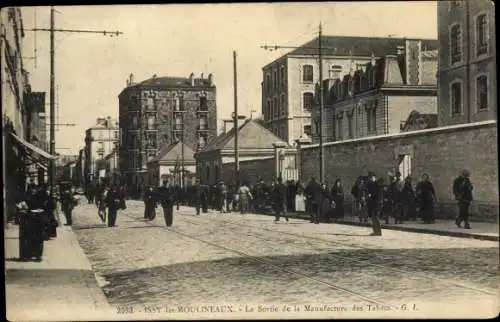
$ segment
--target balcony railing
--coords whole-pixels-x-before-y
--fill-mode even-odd
[[[208,131],[208,126],[206,125],[198,125],[197,128],[198,131]]]
[[[197,113],[207,113],[208,111],[208,106],[201,106],[197,109]]]
[[[174,124],[173,126],[173,130],[176,131],[182,131],[183,129],[183,124]]]

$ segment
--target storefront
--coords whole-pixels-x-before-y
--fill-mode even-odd
[[[55,160],[58,156],[53,156],[23,139],[16,134],[12,127],[7,124],[3,127],[4,143],[4,172],[4,195],[5,197],[4,206],[6,213],[5,220],[9,220],[15,213],[15,204],[23,199],[26,189],[27,184],[41,184],[46,183],[45,178],[45,174],[49,166],[51,160]]]

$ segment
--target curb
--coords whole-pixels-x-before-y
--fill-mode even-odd
[[[462,238],[469,238],[488,241],[500,241],[499,236],[485,235],[478,234],[465,232],[458,232],[439,230],[435,230],[423,228],[411,227],[406,227],[381,224],[381,229],[391,230],[411,232],[453,237]],[[364,227],[372,227],[371,224],[367,223],[354,222],[352,221],[339,220],[333,224],[336,224],[353,226]],[[309,218],[295,214],[291,214],[288,218],[300,219],[305,220],[309,220]],[[270,216],[274,216],[274,214],[266,213],[259,213],[262,215]]]

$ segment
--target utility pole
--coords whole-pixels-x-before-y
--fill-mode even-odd
[[[237,89],[237,58],[236,51],[233,51],[233,62],[234,84],[234,108],[233,123],[234,133],[235,131],[234,144],[235,164],[234,166],[236,186],[240,185],[239,179],[240,181],[239,174],[239,162],[238,139],[238,112]]]
[[[113,32],[107,31],[77,30],[79,29],[55,29],[55,20],[54,16],[55,10],[53,6],[51,6],[50,19],[50,28],[38,28],[28,29],[31,31],[46,31],[50,32],[50,140],[50,154],[55,156],[55,83],[55,40],[54,42],[55,32],[78,33],[98,33],[111,36],[117,36],[124,33],[117,31]],[[51,160],[49,167],[49,177],[51,189],[50,190],[50,197],[52,201],[54,199],[55,185],[55,160]]]
[[[49,135],[50,145],[49,147],[51,155],[55,155],[55,65],[55,55],[54,32],[54,27],[55,23],[54,18],[54,8],[52,5],[50,15],[50,122],[49,120],[50,126]],[[53,201],[54,199],[55,187],[55,160],[52,159],[50,162],[48,174],[50,183],[50,200]]]
[[[320,130],[319,137],[319,174],[320,182],[324,182],[325,169],[324,158],[324,147],[323,143],[324,135],[324,108],[323,85],[323,50],[334,50],[337,48],[323,47],[322,44],[322,26],[320,22],[319,28],[318,47],[300,46],[277,46],[279,45],[271,46],[265,45],[260,47],[266,50],[291,49],[297,49],[297,48],[318,50],[319,62],[319,77],[320,99],[320,115],[319,126]]]

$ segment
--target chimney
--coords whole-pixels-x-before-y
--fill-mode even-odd
[[[152,77],[154,80],[157,76],[157,74],[154,74]]]
[[[417,85],[421,83],[421,76],[419,72],[420,67],[422,63],[421,60],[421,50],[422,44],[421,40],[406,40],[405,60],[406,62],[406,78],[407,84],[413,85]]]
[[[189,79],[191,86],[195,87],[194,86],[194,73],[191,73],[189,77]]]
[[[214,86],[214,82],[213,75],[211,72],[208,76],[209,87],[210,86]]]
[[[134,84],[134,75],[132,72],[129,76],[129,84],[132,85]]]
[[[204,79],[204,73],[201,73],[201,77],[199,78]]]
[[[405,53],[405,47],[403,46],[397,46],[397,53],[398,57],[400,55],[404,55]]]

